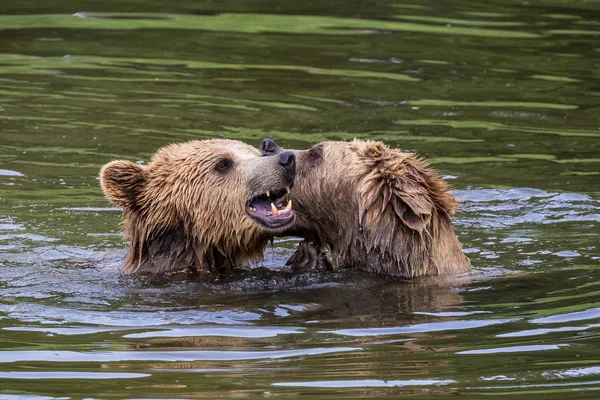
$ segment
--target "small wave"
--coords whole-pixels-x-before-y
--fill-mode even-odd
[[[347,352],[361,351],[361,348],[351,347],[333,347],[331,348],[314,348],[290,350],[256,351],[141,351],[111,351],[103,352],[51,351],[47,350],[33,351],[0,351],[0,363],[9,363],[30,361],[51,362],[112,362],[135,361],[166,361],[170,362],[187,361],[229,361],[275,359],[329,354]]]
[[[357,329],[346,329],[318,332],[321,333],[330,333],[342,335],[359,337],[374,336],[397,334],[406,334],[426,332],[433,332],[471,329],[493,325],[504,324],[511,322],[517,321],[517,319],[498,319],[494,320],[453,321],[439,322],[410,325],[402,327],[373,328]]]
[[[553,350],[557,350],[564,347],[568,347],[568,344],[558,344],[556,345],[534,345],[514,346],[494,348],[485,349],[469,350],[462,351],[456,352],[456,354],[467,355],[477,355],[492,354],[509,353],[532,352]]]
[[[272,386],[293,387],[303,387],[326,388],[349,388],[372,387],[395,387],[418,386],[434,386],[449,385],[457,382],[453,380],[427,379],[414,379],[412,380],[391,380],[387,381],[383,380],[348,380],[326,381],[296,382],[281,382],[273,383]]]

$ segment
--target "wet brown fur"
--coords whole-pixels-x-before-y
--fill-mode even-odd
[[[277,165],[277,157],[261,157],[256,149],[239,141],[219,139],[172,144],[159,150],[146,167],[127,161],[113,161],[103,167],[100,174],[101,186],[107,198],[114,204],[123,208],[122,221],[126,238],[130,240],[130,245],[122,270],[129,273],[198,275],[212,277],[238,266],[245,266],[249,261],[261,258],[267,242],[278,231],[261,226],[246,214],[246,204],[253,196],[290,185],[294,180]],[[223,159],[231,160],[231,167],[223,173],[216,166]]]
[[[456,212],[457,202],[449,191],[449,186],[437,172],[414,154],[388,148],[380,142],[356,140],[352,142],[328,142],[317,145],[308,150],[296,152],[297,174],[292,196],[297,219],[292,232],[308,239],[298,248],[302,255],[295,254],[290,261],[293,270],[302,270],[314,264],[316,255],[307,261],[307,255],[316,252],[306,247],[329,247],[335,261],[344,266],[374,273],[410,279],[419,277],[457,274],[470,270],[470,261],[464,254],[452,226],[450,217]],[[326,263],[321,268],[328,269]]]

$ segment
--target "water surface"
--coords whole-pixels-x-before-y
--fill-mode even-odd
[[[600,5],[592,1],[320,2],[191,2],[59,0],[47,3],[3,1],[0,8],[0,398],[263,398],[267,397],[348,398],[447,397],[451,395],[535,399],[598,398],[600,386],[600,248],[600,117]],[[110,207],[99,189],[97,174],[102,164],[118,158],[147,162],[156,149],[171,142],[216,137],[238,138],[256,146],[266,136],[289,148],[304,148],[323,140],[376,139],[425,156],[452,184],[463,207],[455,226],[475,268],[472,275],[442,280],[395,282],[350,272],[279,279],[257,276],[233,283],[213,284],[182,282],[153,285],[116,273],[126,245],[119,234],[119,210]],[[278,239],[259,266],[276,269],[292,254],[297,238]]]

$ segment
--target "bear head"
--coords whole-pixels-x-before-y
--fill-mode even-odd
[[[275,157],[262,157],[258,150],[240,141],[216,139],[172,144],[157,151],[148,165],[141,165],[128,161],[119,160],[105,164],[100,173],[101,187],[107,198],[115,205],[123,208],[123,223],[126,237],[131,241],[128,254],[123,266],[123,271],[155,274],[178,273],[214,275],[261,257],[268,240],[292,224],[295,216],[290,203],[285,204],[285,197],[293,184],[295,175],[295,156],[290,152],[279,152]]]
[[[303,269],[292,264],[299,259],[305,265],[315,264],[315,257],[321,257],[322,252],[306,249],[313,246],[330,248],[334,258],[345,266],[380,274],[410,279],[417,277],[455,274],[470,270],[470,262],[464,254],[452,226],[450,217],[456,213],[457,203],[448,185],[435,170],[414,154],[389,148],[380,142],[355,140],[351,142],[324,142],[302,151],[296,151],[297,173],[292,197],[297,220],[287,233],[302,236],[308,240],[290,260],[294,269]],[[260,146],[262,155],[281,154],[284,150],[266,138]]]

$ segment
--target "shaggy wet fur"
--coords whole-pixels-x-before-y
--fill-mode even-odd
[[[251,198],[268,190],[275,190],[292,184],[294,177],[280,167],[277,162],[277,157],[261,157],[256,149],[239,141],[227,140],[208,140],[173,144],[159,150],[146,167],[127,161],[113,161],[103,167],[100,174],[101,186],[106,196],[114,205],[123,207],[122,221],[126,238],[130,240],[130,246],[122,270],[131,273],[214,277],[237,266],[245,266],[249,261],[261,258],[267,242],[278,230],[265,228],[246,214],[246,204]]]
[[[328,142],[319,144],[306,151],[296,151],[297,173],[292,198],[296,215],[295,225],[286,232],[306,238],[288,263],[296,271],[332,269],[324,256],[323,248],[329,248],[335,261],[342,266],[379,274],[409,279],[420,277],[457,274],[470,270],[470,261],[464,254],[452,226],[450,217],[456,212],[457,202],[449,191],[449,187],[439,174],[414,154],[388,148],[380,142],[356,140],[352,142]],[[263,154],[275,154],[283,150],[274,144],[260,147]]]

